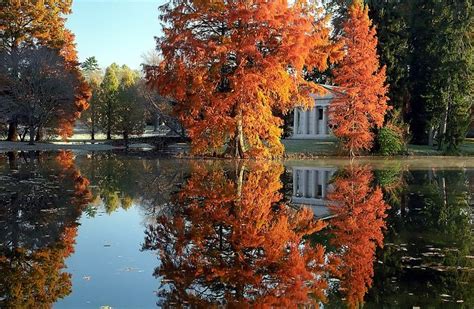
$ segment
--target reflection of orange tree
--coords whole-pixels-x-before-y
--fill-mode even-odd
[[[172,214],[157,217],[155,224],[148,227],[144,250],[158,250],[161,265],[155,270],[155,276],[160,277],[162,285],[159,294],[164,304],[183,303],[205,306],[211,303],[232,305],[251,304],[256,306],[275,305],[294,307],[298,304],[315,303],[324,299],[325,280],[323,276],[324,251],[321,246],[312,247],[302,240],[303,236],[321,229],[325,224],[313,220],[313,214],[307,209],[295,211],[280,203],[282,197],[279,191],[282,185],[279,179],[284,167],[275,163],[254,163],[229,169],[219,162],[205,164],[195,164],[192,168],[192,173],[185,186],[175,196]]]
[[[90,193],[88,187],[88,182],[75,167],[72,153],[62,152],[54,160],[46,162],[57,164],[50,166],[39,159],[34,171],[31,170],[32,162],[27,166],[29,181],[41,180],[44,184],[37,189],[31,188],[27,198],[12,200],[11,204],[6,203],[5,208],[12,208],[8,211],[0,212],[0,221],[4,221],[6,226],[12,226],[11,235],[16,235],[17,241],[12,241],[2,236],[0,244],[0,308],[49,308],[57,299],[67,296],[71,291],[71,275],[62,271],[65,267],[64,260],[73,253],[77,228],[76,221],[83,206],[90,201]],[[48,222],[48,229],[36,229],[36,233],[30,233],[10,224],[11,219],[19,221],[18,226],[28,226],[40,222]],[[23,216],[12,218],[7,217],[23,209]],[[40,194],[36,191],[44,188],[57,191],[48,191],[48,195]],[[59,170],[59,177],[53,177],[50,172]],[[17,184],[11,183],[12,188],[20,189]],[[24,173],[23,166],[19,166],[20,174]],[[16,178],[12,178],[11,182],[16,182]],[[47,217],[53,217],[53,222]],[[27,202],[29,207],[25,208]]]
[[[374,272],[373,268],[376,246],[383,246],[383,230],[385,226],[385,211],[388,207],[384,201],[382,191],[379,187],[373,188],[373,173],[369,168],[362,166],[352,166],[337,174],[333,182],[333,189],[328,195],[329,207],[336,216],[329,221],[333,233],[332,244],[340,248],[340,255],[341,263],[340,267],[341,283],[340,287],[341,291],[346,296],[349,307],[356,307],[363,303],[364,295],[371,286]]]
[[[89,188],[90,181],[84,176],[81,173],[75,166],[73,153],[70,151],[61,151],[56,158],[57,161],[63,169],[61,176],[65,177],[69,176],[73,181],[74,185],[74,196],[72,200],[72,205],[84,206],[88,203],[92,201],[92,194]]]
[[[71,274],[61,271],[65,266],[63,260],[73,252],[74,239],[76,235],[76,227],[66,227],[60,240],[43,248],[36,250],[29,250],[25,248],[17,248],[0,253],[0,268],[1,272],[0,285],[0,296],[3,298],[0,301],[0,307],[5,308],[47,308],[58,299],[67,296],[71,291]]]

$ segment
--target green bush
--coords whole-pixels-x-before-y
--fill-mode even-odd
[[[402,153],[404,149],[404,141],[401,133],[395,129],[387,126],[380,129],[377,136],[377,140],[379,147],[379,154],[387,156],[394,155]]]

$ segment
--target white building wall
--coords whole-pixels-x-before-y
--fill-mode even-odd
[[[333,175],[338,170],[334,167],[292,167],[293,179],[293,192],[291,200],[292,204],[300,205],[311,208],[316,217],[322,217],[329,216],[330,214],[327,204],[327,194],[330,189],[330,185],[329,183]]]
[[[329,127],[329,116],[328,109],[331,102],[335,97],[334,93],[329,90],[325,95],[312,95],[314,102],[314,107],[310,109],[304,109],[299,107],[294,109],[293,132],[292,139],[327,139],[333,136]]]

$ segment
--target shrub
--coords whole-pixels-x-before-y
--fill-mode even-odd
[[[377,137],[377,141],[379,146],[379,153],[386,156],[399,154],[403,152],[405,147],[404,139],[402,134],[398,128],[393,126],[385,126],[379,130]]]

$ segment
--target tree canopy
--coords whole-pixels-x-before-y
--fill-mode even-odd
[[[285,113],[297,105],[307,108],[312,106],[313,102],[308,93],[323,91],[315,84],[304,80],[302,72],[306,68],[326,69],[329,63],[341,57],[341,45],[330,41],[328,19],[311,1],[298,1],[290,3],[286,1],[197,1],[181,0],[168,3],[161,7],[161,19],[164,24],[164,36],[156,41],[164,59],[159,66],[148,67],[147,74],[148,81],[164,95],[176,101],[176,112],[191,138],[194,153],[226,153],[235,157],[256,156],[270,157],[282,155],[283,148],[280,142],[282,120],[275,115],[276,110]]]
[[[352,156],[363,150],[370,150],[374,139],[373,129],[383,126],[385,114],[388,108],[386,95],[387,91],[385,67],[380,68],[379,59],[377,53],[377,42],[376,31],[368,15],[368,7],[359,0],[355,0],[349,8],[348,18],[344,24],[343,37],[346,44],[346,54],[340,64],[334,71],[334,81],[341,89],[342,94],[333,100],[329,108],[331,125],[333,125],[333,132],[335,136],[342,140],[343,146]]]

